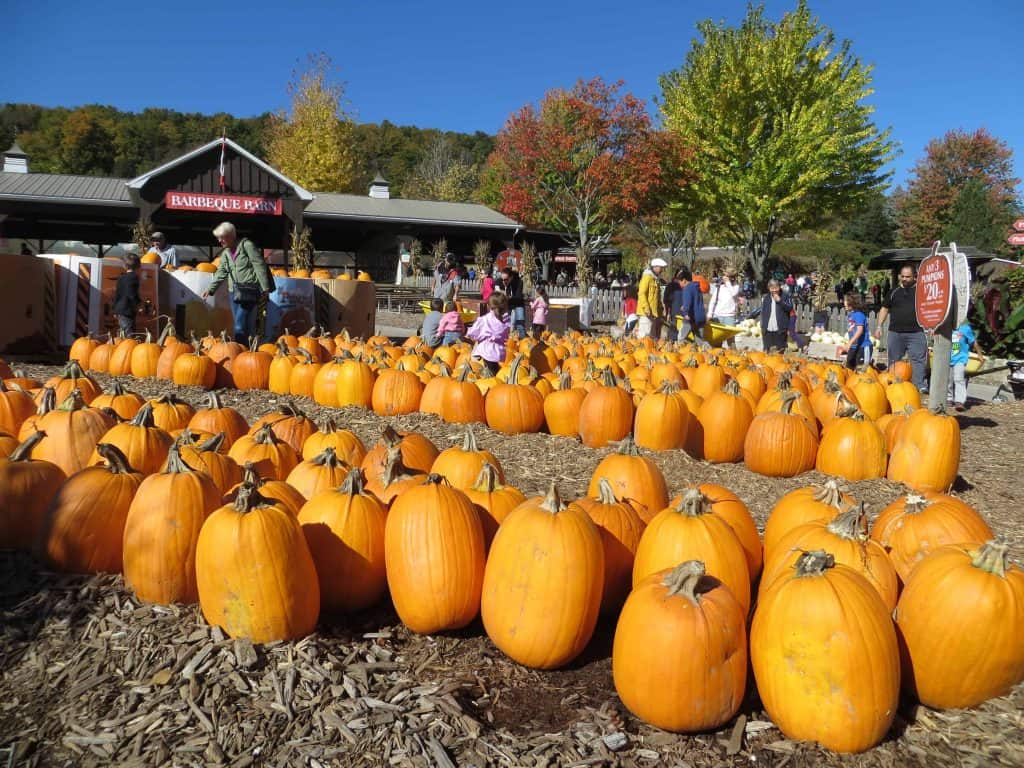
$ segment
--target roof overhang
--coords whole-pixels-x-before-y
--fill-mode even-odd
[[[364,221],[375,221],[391,223],[402,223],[441,226],[448,226],[505,230],[511,230],[522,229],[521,225],[514,223],[501,223],[460,220],[408,217],[375,215],[371,214],[359,214],[328,212],[314,212],[307,209],[304,213],[304,217],[308,219],[326,219]]]
[[[314,199],[314,195],[230,139],[216,139],[170,161],[135,178],[128,181],[126,185],[130,192],[138,193],[150,180],[172,168],[185,163],[206,152],[219,148],[222,142],[240,156],[245,158],[294,190],[297,197],[301,200],[308,203]]]

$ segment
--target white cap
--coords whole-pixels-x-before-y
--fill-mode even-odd
[[[650,263],[651,267],[667,267],[667,262],[660,258],[653,258]]]

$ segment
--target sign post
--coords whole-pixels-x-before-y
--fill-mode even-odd
[[[939,253],[940,241],[935,241],[932,248],[932,254],[921,263],[918,272],[916,296],[916,313],[918,322],[925,331],[933,333],[932,363],[929,387],[929,409],[936,412],[945,406],[950,372],[951,338],[955,313],[951,311],[954,293],[953,260],[949,253]]]

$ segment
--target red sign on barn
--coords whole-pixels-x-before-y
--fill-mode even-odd
[[[916,296],[916,314],[918,322],[924,330],[933,330],[943,323],[949,312],[953,286],[952,271],[949,258],[946,254],[934,253],[921,263],[918,272]]]
[[[235,214],[248,214],[281,215],[283,210],[282,200],[278,198],[170,191],[165,194],[165,205],[168,209]]]

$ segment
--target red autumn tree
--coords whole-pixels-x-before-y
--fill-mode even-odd
[[[1013,177],[1012,152],[1006,143],[994,137],[983,127],[971,133],[958,130],[950,131],[941,139],[934,139],[927,145],[925,154],[912,169],[906,190],[898,190],[894,195],[899,245],[907,247],[924,247],[948,232],[956,214],[958,198],[966,191],[982,189],[994,216],[1005,219],[1008,228],[1015,209],[1017,178]]]
[[[590,286],[593,254],[604,247],[623,223],[664,205],[666,196],[686,182],[685,166],[688,154],[678,139],[653,127],[643,102],[630,94],[619,95],[622,83],[607,84],[601,78],[579,82],[570,90],[550,90],[537,107],[528,104],[511,116],[498,135],[495,149],[490,158],[482,191],[503,213],[528,225],[562,232],[577,252],[577,277],[582,287]]]

